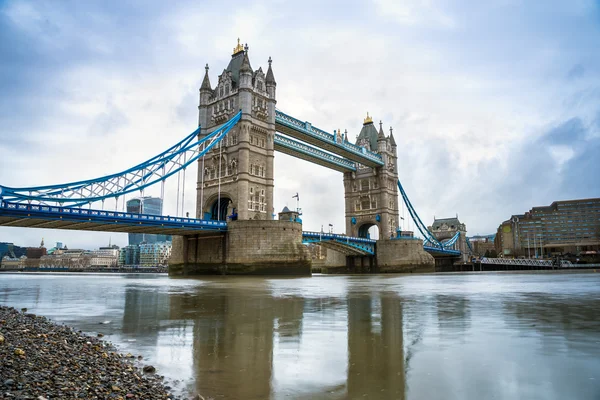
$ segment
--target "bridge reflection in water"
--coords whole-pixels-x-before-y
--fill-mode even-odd
[[[245,286],[245,290],[228,287],[213,287],[204,289],[201,295],[170,295],[170,320],[193,320],[193,364],[196,392],[216,398],[233,399],[256,399],[279,398],[309,399],[386,398],[403,399],[405,391],[402,304],[398,296],[365,294],[344,299],[334,297],[313,299],[282,291],[290,288],[286,285],[278,292],[277,281],[257,280],[237,282]],[[328,329],[323,329],[324,322]]]
[[[159,275],[59,274],[2,274],[0,278],[0,304],[18,306],[93,334],[100,332],[124,352],[144,355],[143,364],[153,364],[176,390],[186,387],[205,396],[220,399],[416,399],[456,398],[477,400],[486,398],[597,399],[600,392],[600,347],[600,274],[484,274],[388,276],[316,276],[312,278],[292,279],[218,277],[199,279],[169,279]]]

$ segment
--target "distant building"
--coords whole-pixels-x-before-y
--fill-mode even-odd
[[[129,245],[120,249],[119,251],[118,266],[135,266],[140,265],[140,245]]]
[[[12,258],[19,258],[26,255],[26,248],[24,247],[16,246],[12,243],[4,242],[0,242],[0,258],[1,260],[4,256],[8,256]]]
[[[140,257],[139,265],[145,267],[166,266],[171,255],[172,247],[172,242],[159,242],[157,243],[147,244],[143,244],[139,245],[139,259]]]
[[[27,257],[23,255],[23,256],[16,258],[18,257],[14,257],[4,256],[4,257],[0,259],[0,268],[3,269],[21,269],[26,266]]]
[[[514,215],[499,226],[496,237],[495,243],[498,253],[505,257],[513,257],[522,256],[531,257],[548,256],[558,254],[598,254],[600,250],[600,198],[559,201],[554,202],[549,206],[533,207],[530,211],[520,215]]]
[[[163,203],[161,198],[147,196],[132,199],[126,202],[127,213],[139,214],[158,215],[162,215],[162,209]],[[146,234],[140,233],[129,233],[129,245],[138,245],[142,243],[154,243],[167,241],[171,241],[171,235],[166,235]]]
[[[47,254],[46,248],[44,246],[44,242],[43,237],[41,242],[40,247],[28,247],[26,251],[26,255],[28,259],[39,259]]]
[[[114,246],[105,247],[101,247],[97,250],[91,251],[86,254],[90,257],[89,263],[91,267],[100,268],[113,268],[118,266],[118,262],[120,251],[118,246],[114,245]]]
[[[488,236],[474,236],[469,238],[469,239],[474,255],[481,257],[485,256],[489,256],[493,252],[497,254],[493,237],[496,235],[490,235]]]

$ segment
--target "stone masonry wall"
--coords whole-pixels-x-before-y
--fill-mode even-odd
[[[228,224],[228,231],[225,237],[201,237],[173,238],[173,254],[169,263],[169,275],[220,274],[239,274],[310,275],[311,271],[310,255],[307,248],[302,244],[302,225],[296,222],[282,221],[249,220],[245,221],[233,221]],[[225,260],[222,259],[225,252]]]
[[[376,251],[378,271],[383,273],[404,272],[434,272],[435,263],[433,256],[423,250],[422,242],[419,240],[401,239],[395,240],[388,239],[377,241]]]

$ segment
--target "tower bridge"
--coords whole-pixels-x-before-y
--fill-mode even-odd
[[[348,133],[335,130],[331,133],[276,109],[276,83],[270,57],[266,71],[251,68],[248,48],[237,43],[229,63],[222,71],[214,86],[210,81],[208,64],[199,90],[198,129],[162,153],[126,171],[95,179],[64,184],[21,188],[0,186],[0,226],[37,227],[118,232],[164,233],[173,235],[173,253],[170,263],[170,274],[218,273],[231,274],[310,274],[311,262],[305,243],[318,243],[331,250],[326,265],[329,272],[377,271],[382,272],[425,271],[442,262],[453,262],[469,252],[466,246],[466,227],[457,220],[452,229],[435,221],[431,228],[423,224],[399,181],[397,146],[392,129],[386,134],[380,121],[378,129],[367,113],[355,144],[348,141]],[[281,152],[341,172],[345,195],[345,235],[304,232],[298,216],[280,215],[279,220],[273,220],[274,151]],[[128,194],[140,192],[151,185],[160,185],[164,197],[164,180],[186,173],[187,168],[197,166],[196,218],[148,216],[93,209],[91,204],[113,199],[117,205]],[[399,231],[399,195],[424,240]],[[375,225],[380,233],[379,240],[368,238],[368,230]],[[177,190],[177,204],[184,203]]]

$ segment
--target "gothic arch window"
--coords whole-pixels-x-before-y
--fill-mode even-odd
[[[229,84],[226,84],[225,89],[225,94],[228,95],[230,91],[230,87]]]
[[[220,90],[219,92],[221,97],[224,95],[224,90],[222,86],[221,85]]]
[[[263,85],[262,81],[259,80],[257,83],[257,86],[258,90],[262,91],[263,89]]]

